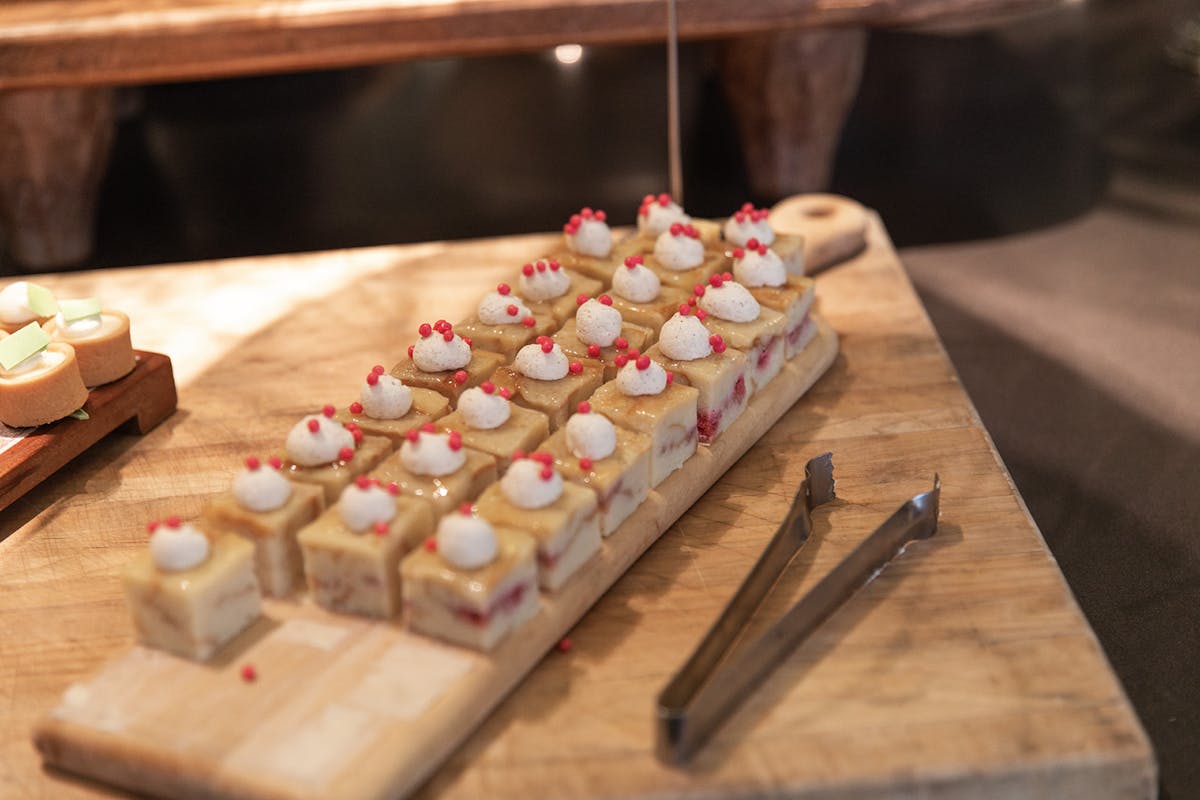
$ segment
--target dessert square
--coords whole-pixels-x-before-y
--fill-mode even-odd
[[[511,361],[519,349],[533,341],[539,336],[552,333],[558,326],[558,322],[552,314],[544,312],[534,312],[523,317],[523,321],[532,318],[532,324],[521,322],[510,324],[488,324],[481,321],[474,315],[466,320],[455,325],[454,331],[469,340],[473,349],[502,354],[505,361]]]
[[[139,640],[143,644],[196,660],[207,660],[254,621],[260,614],[261,599],[254,573],[254,546],[238,536],[226,534],[210,538],[211,548],[207,559],[194,568],[175,571],[159,570],[149,549],[140,553],[123,571],[123,586]]]
[[[684,270],[674,270],[663,266],[653,254],[645,256],[645,265],[659,276],[664,288],[670,287],[689,292],[695,285],[705,283],[711,275],[721,273],[729,268],[730,262],[723,249],[705,249],[704,259],[698,266]]]
[[[795,276],[802,276],[805,270],[804,257],[805,238],[801,235],[777,233],[774,241],[770,246],[783,262],[788,273]]]
[[[447,398],[453,406],[462,392],[486,380],[493,371],[507,360],[502,354],[479,349],[472,349],[470,360],[463,369],[434,372],[425,372],[417,368],[410,355],[393,366],[389,373],[410,387],[428,389],[438,393]]]
[[[746,322],[734,322],[721,319],[710,313],[704,321],[705,327],[722,338],[727,346],[746,354],[747,397],[752,396],[780,372],[785,361],[785,340],[786,320],[782,313],[768,307],[760,307],[759,318]]]
[[[400,612],[402,601],[399,566],[401,559],[434,532],[434,517],[431,505],[415,497],[395,496],[396,514],[390,521],[360,532],[347,527],[337,506],[329,508],[315,521],[304,528],[298,536],[308,588],[315,603],[331,611],[387,619]]]
[[[401,445],[407,432],[424,424],[441,418],[450,412],[450,402],[445,396],[429,389],[408,387],[412,394],[412,406],[403,416],[393,419],[378,419],[367,415],[360,402],[351,403],[335,414],[334,419],[344,424],[355,424],[368,436],[384,436],[391,440],[395,448]]]
[[[616,427],[616,448],[610,456],[596,460],[578,458],[571,451],[568,445],[566,428],[561,429],[540,445],[538,451],[549,453],[554,457],[555,467],[567,481],[589,489],[595,493],[600,520],[601,534],[606,537],[613,533],[620,525],[646,498],[650,489],[650,456],[652,441],[648,435],[624,428]]]
[[[558,589],[600,549],[601,537],[596,496],[591,490],[569,483],[563,483],[561,496],[551,504],[537,509],[521,508],[509,501],[498,483],[487,488],[476,502],[477,514],[497,528],[523,532],[533,537],[537,544],[538,582],[543,589],[550,591]]]
[[[575,314],[577,296],[582,295],[593,296],[604,289],[602,281],[587,276],[573,270],[562,268],[557,261],[541,259],[523,266],[516,290],[533,314],[550,314],[559,326]]]
[[[611,296],[613,300],[613,305],[627,322],[644,327],[651,332],[642,350],[657,342],[658,333],[662,326],[678,309],[681,304],[687,303],[692,296],[690,286],[685,290],[663,285],[656,300],[644,303],[636,303],[626,299],[614,291]]]
[[[674,381],[661,394],[653,395],[629,396],[622,394],[614,380],[603,385],[594,393],[589,401],[593,412],[602,413],[618,426],[639,432],[650,437],[650,486],[656,486],[677,469],[696,451],[698,441],[697,418],[698,389]]]
[[[416,548],[400,564],[401,584],[408,626],[415,632],[484,651],[490,650],[509,633],[536,614],[538,607],[536,545],[531,536],[515,531],[496,531],[497,553],[490,563],[475,569],[460,569],[441,557],[435,548]]]
[[[675,382],[693,387],[698,391],[697,404],[697,427],[700,444],[710,444],[737,418],[746,407],[749,395],[746,382],[747,358],[745,354],[731,348],[695,360],[679,361],[667,358],[659,348],[659,344],[646,353],[675,375]]]
[[[285,454],[282,458],[283,473],[289,480],[319,486],[324,490],[325,505],[331,505],[336,501],[342,490],[356,478],[374,469],[393,449],[392,440],[383,436],[361,436],[350,459],[338,458],[327,464],[316,466],[303,466],[292,461]]]
[[[615,256],[615,250],[606,257],[598,257],[583,255],[571,252],[564,244],[548,253],[547,257],[557,261],[569,271],[580,275],[587,279],[601,284],[601,290],[606,289],[611,285],[612,271],[619,262]]]
[[[789,360],[802,350],[816,332],[815,326],[811,324],[810,313],[814,300],[814,284],[812,279],[798,276],[789,275],[785,285],[778,287],[753,287],[748,290],[762,306],[782,312],[785,317],[785,339],[784,356]]]
[[[207,529],[216,533],[236,534],[254,546],[254,571],[262,592],[275,597],[286,597],[303,583],[304,573],[302,557],[296,538],[300,529],[318,517],[325,507],[325,493],[323,487],[315,484],[293,483],[291,495],[283,505],[273,510],[260,512],[248,509],[237,500],[233,492],[225,492],[211,499],[202,513],[202,521]]]
[[[405,467],[400,452],[396,452],[381,463],[372,471],[372,476],[384,483],[397,483],[402,495],[414,497],[430,505],[436,518],[448,513],[463,503],[474,500],[489,485],[498,479],[496,458],[486,453],[464,446],[465,463],[451,474],[441,476],[419,475]]]
[[[643,326],[625,321],[621,327],[620,336],[614,344],[607,347],[601,347],[586,344],[579,338],[575,319],[569,319],[553,337],[554,342],[559,345],[568,358],[582,361],[587,360],[600,364],[603,368],[603,381],[614,379],[618,368],[613,361],[618,352],[631,348],[639,350],[646,349],[656,333]],[[615,299],[612,307],[617,308]]]
[[[441,419],[438,424],[448,430],[455,430],[461,433],[463,443],[469,448],[489,454],[496,459],[498,472],[504,474],[511,462],[513,453],[518,450],[526,452],[533,450],[549,435],[549,420],[544,413],[513,404],[509,408],[509,419],[494,429],[476,429],[469,426],[459,410]]]
[[[551,433],[561,426],[578,403],[588,398],[603,382],[604,366],[597,362],[579,360],[579,371],[556,380],[539,380],[527,377],[512,366],[500,366],[490,378],[498,388],[508,388],[514,403],[543,413],[547,416]]]

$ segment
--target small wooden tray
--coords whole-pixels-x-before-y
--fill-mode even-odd
[[[132,372],[117,381],[92,389],[83,408],[90,417],[86,420],[67,418],[28,431],[0,454],[0,510],[5,508],[107,435],[124,426],[143,434],[154,428],[176,409],[177,397],[170,358],[162,354],[135,350],[136,364]]]
[[[166,797],[287,799],[398,797],[418,787],[461,743],[648,547],[780,419],[835,361],[839,338],[828,325],[816,317],[817,337],[750,401],[749,407],[712,446],[704,446],[669,478],[605,541],[601,550],[559,591],[542,595],[539,613],[490,653],[477,653],[411,633],[398,622],[387,623],[327,613],[304,598],[297,602],[267,600],[263,617],[210,663],[196,663],[138,645],[88,679],[69,688],[35,733],[35,742],[47,764],[132,790]],[[255,668],[257,679],[247,683],[239,673],[247,663]]]

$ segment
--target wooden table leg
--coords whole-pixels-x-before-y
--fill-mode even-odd
[[[842,127],[858,90],[866,48],[866,31],[858,27],[791,31],[742,37],[728,41],[722,49],[722,76],[727,98],[736,116],[752,190],[763,199],[826,189]]]
[[[90,255],[92,244],[96,196],[107,165],[114,132],[114,88],[57,88],[0,92],[0,222],[10,256],[22,267],[34,272],[78,265]]]

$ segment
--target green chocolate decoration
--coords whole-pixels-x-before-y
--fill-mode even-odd
[[[42,350],[51,342],[50,338],[37,322],[32,322],[0,341],[0,366],[7,370],[11,369]]]
[[[101,314],[101,304],[97,298],[87,298],[85,299],[73,299],[63,300],[58,304],[64,321],[71,322]]]
[[[27,283],[27,301],[31,310],[40,317],[50,317],[58,313],[59,308],[54,296],[48,289],[32,283]]]

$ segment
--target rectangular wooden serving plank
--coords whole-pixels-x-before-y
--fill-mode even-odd
[[[138,433],[144,433],[155,427],[176,408],[177,398],[170,358],[159,353],[135,351],[136,362],[133,370],[121,379],[90,390],[83,409],[89,415],[87,420],[68,418],[31,429],[4,429],[12,434],[0,438],[0,511],[5,508],[106,436],[131,421]]]
[[[399,623],[382,623],[328,613],[308,602],[267,601],[265,618],[231,644],[214,663],[198,664],[139,646],[105,666],[91,679],[71,686],[34,735],[47,764],[130,789],[171,797],[320,798],[378,798],[404,795],[419,786],[633,563],[676,520],[784,414],[832,364],[838,351],[837,335],[817,317],[817,335],[712,447],[705,447],[651,493],[650,497],[604,544],[602,550],[560,592],[542,595],[540,613],[490,654],[479,654],[407,632]],[[251,663],[258,678],[243,681],[241,669]]]

